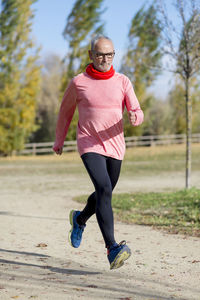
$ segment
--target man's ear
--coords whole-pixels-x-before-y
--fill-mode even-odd
[[[92,53],[91,49],[90,51],[89,49],[88,52],[90,60],[93,60]]]

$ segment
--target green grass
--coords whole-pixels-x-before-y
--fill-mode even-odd
[[[115,216],[118,220],[131,224],[135,224],[153,226],[153,227],[166,230],[171,233],[180,233],[200,237],[200,190],[193,188],[191,189],[168,193],[146,193],[124,194],[114,194],[113,196],[112,203]],[[86,196],[82,196],[76,197],[73,199],[80,202],[85,202]]]
[[[171,172],[185,172],[185,145],[181,144],[182,145],[173,145],[150,147],[136,147],[127,149],[125,157],[122,166],[122,175],[133,177],[155,175],[159,174],[160,175]],[[9,175],[16,172],[16,170],[21,173],[29,173],[31,169],[44,174],[46,173],[65,174],[67,169],[74,174],[84,172],[84,168],[78,153],[72,152],[68,153],[65,153],[61,156],[52,155],[11,157],[4,158],[0,158],[0,168],[2,171],[0,174]],[[200,161],[199,157],[200,149],[200,144],[192,144],[192,171],[200,171]]]
[[[133,148],[127,149],[124,161],[123,160],[122,171],[125,175],[129,175],[137,170],[137,176],[144,175],[151,175],[162,174],[166,172],[185,172],[185,145],[171,145],[169,146],[145,147],[137,148]],[[200,150],[200,144],[192,144],[192,171],[200,171],[200,160],[199,156]]]

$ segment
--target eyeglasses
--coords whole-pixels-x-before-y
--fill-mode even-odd
[[[96,58],[98,59],[102,59],[106,57],[106,58],[111,59],[114,57],[115,53],[115,51],[108,53],[103,53],[92,51],[95,55]]]

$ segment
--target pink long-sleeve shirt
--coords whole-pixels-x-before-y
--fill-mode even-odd
[[[125,152],[125,143],[123,129],[123,113],[125,105],[128,111],[134,111],[136,115],[136,119],[134,126],[140,125],[143,121],[143,113],[133,89],[131,82],[125,75],[115,72],[114,76],[105,80],[91,78],[87,73],[82,73],[72,79],[64,94],[64,96],[61,104],[56,127],[56,136],[53,149],[56,151],[63,146],[73,115],[77,105],[79,114],[79,119],[77,127],[77,145],[80,155],[89,152],[94,152],[121,160],[123,159]]]

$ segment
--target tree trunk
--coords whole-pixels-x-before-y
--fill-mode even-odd
[[[192,127],[192,101],[189,94],[189,78],[186,78],[185,83],[185,90],[186,108],[186,189],[190,188],[191,186],[191,153],[192,153],[191,149],[191,145]]]

